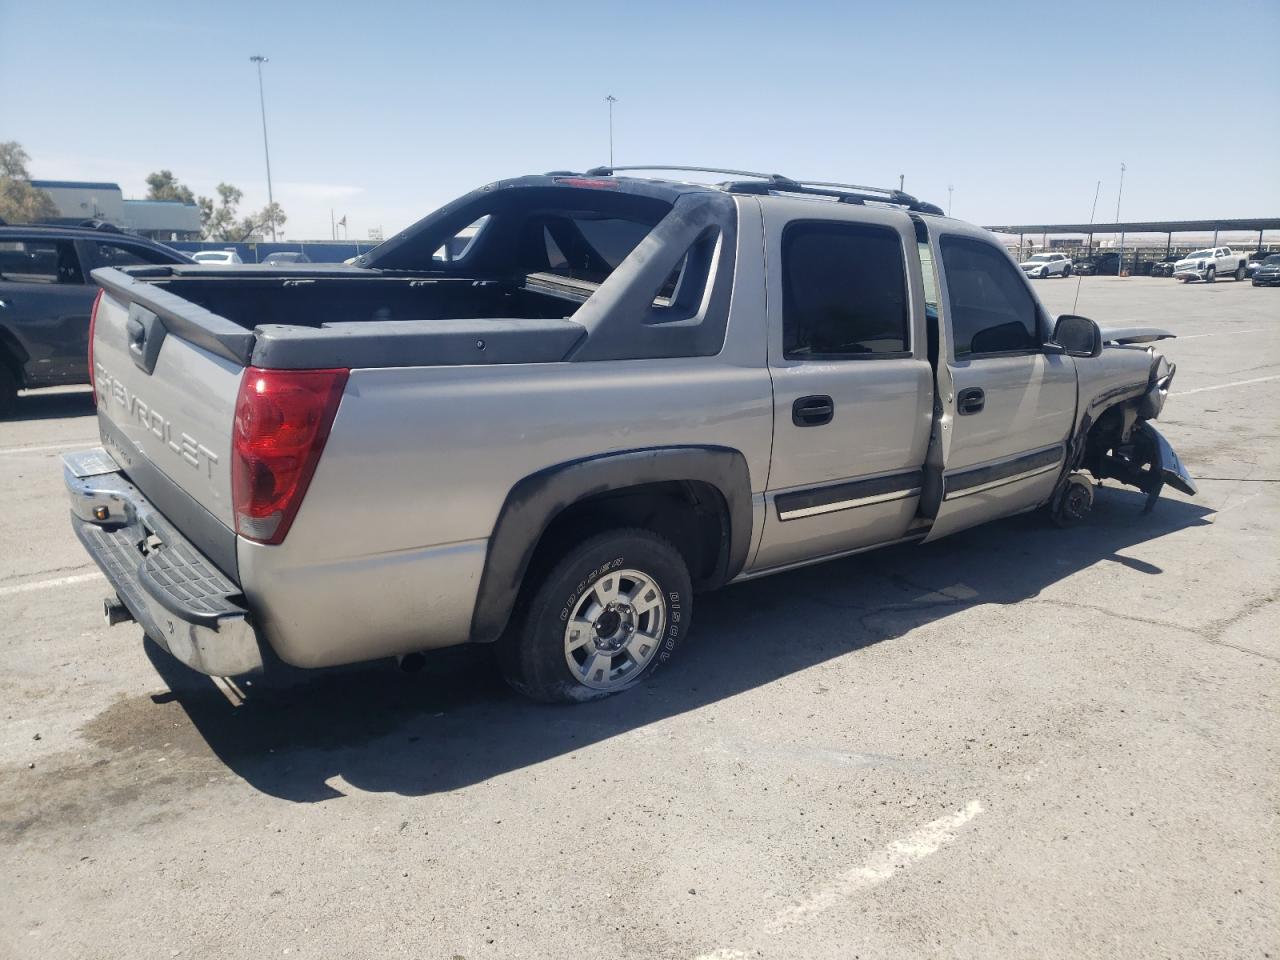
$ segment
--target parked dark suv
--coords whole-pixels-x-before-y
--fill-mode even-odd
[[[0,419],[13,413],[18,389],[89,382],[87,356],[89,316],[97,289],[88,275],[96,267],[192,263],[185,255],[153,241],[123,232],[109,225],[66,227],[30,225],[0,225]]]

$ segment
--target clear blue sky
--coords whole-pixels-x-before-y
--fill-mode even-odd
[[[266,53],[266,96],[276,197],[289,213],[288,237],[328,237],[330,207],[348,216],[353,240],[381,224],[388,234],[463,191],[499,177],[603,163],[607,158],[606,94],[616,95],[615,158],[618,163],[681,161],[886,185],[905,173],[907,191],[944,205],[953,182],[955,215],[982,223],[1087,220],[1097,179],[1103,182],[1097,218],[1114,220],[1119,162],[1127,163],[1122,212],[1125,218],[1280,216],[1280,1],[1213,2],[827,3],[514,3],[134,3],[0,1],[0,140],[19,140],[31,155],[33,177],[118,181],[127,195],[142,196],[145,174],[163,166],[206,195],[222,179],[244,189],[247,207],[261,207],[266,197],[256,80],[249,54]]]

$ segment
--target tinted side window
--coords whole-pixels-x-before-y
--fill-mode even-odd
[[[12,282],[41,283],[83,283],[84,279],[74,245],[69,241],[35,240],[0,241],[0,279]]]
[[[1037,322],[1038,313],[1035,302],[1022,277],[1002,251],[984,242],[956,237],[944,237],[941,242],[941,255],[949,296],[949,316],[956,358],[972,355],[1038,349]]]
[[[841,358],[901,355],[908,351],[909,310],[902,243],[896,231],[881,227],[827,222],[797,222],[785,228],[782,244],[784,355],[788,358]]]
[[[170,259],[164,257],[154,251],[130,245],[102,242],[98,242],[95,246],[95,255],[100,265],[114,267],[153,264],[160,264],[171,263]]]

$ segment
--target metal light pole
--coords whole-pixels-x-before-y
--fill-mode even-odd
[[[613,138],[613,104],[618,100],[612,95],[607,95],[605,99],[608,105],[609,129],[609,164],[612,169],[614,161]]]
[[[265,110],[265,101],[263,89],[262,64],[268,62],[268,58],[262,55],[253,55],[248,59],[257,65],[260,95],[260,104],[262,120],[269,203],[268,210],[271,216],[271,229],[273,243],[276,239],[276,231],[274,217],[274,206]]]
[[[948,190],[948,199],[947,216],[951,217],[952,200],[952,196],[954,188],[953,184],[949,184],[947,188]]]
[[[1126,167],[1123,161],[1120,166],[1120,176],[1117,199],[1116,214],[1116,223],[1120,224],[1120,215],[1121,201],[1123,190],[1124,176]],[[1124,249],[1124,232],[1121,228],[1120,235],[1119,258],[1118,264],[1117,277],[1119,278],[1123,271]]]

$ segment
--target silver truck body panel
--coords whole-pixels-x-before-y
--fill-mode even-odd
[[[834,204],[815,210],[813,200],[778,198],[763,204],[769,311],[768,354],[773,383],[773,452],[769,475],[765,528],[752,568],[765,569],[900,538],[910,524],[919,501],[920,483],[908,478],[891,490],[872,484],[860,487],[852,481],[873,480],[919,470],[923,466],[932,420],[933,376],[927,355],[923,292],[913,222],[903,211]],[[910,310],[910,358],[828,359],[787,359],[783,346],[782,233],[789,222],[819,219],[881,226],[896,231],[903,246]],[[832,422],[816,427],[799,427],[792,420],[792,404],[807,395],[831,396],[834,408]],[[848,495],[820,505],[789,511],[778,509],[778,496],[847,484]]]
[[[233,526],[230,468],[234,407],[244,369],[233,361],[213,354],[175,335],[164,336],[152,374],[137,367],[128,349],[129,309],[105,293],[97,313],[94,358],[99,408],[135,449],[121,447],[108,432],[103,435],[104,444],[127,471],[130,459],[141,454],[228,528]]]

